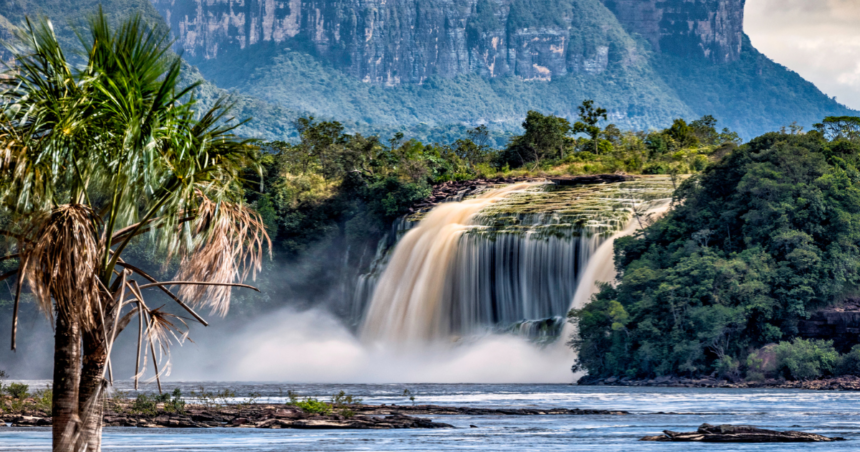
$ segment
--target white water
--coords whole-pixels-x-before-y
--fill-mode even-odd
[[[642,226],[635,218],[631,218],[627,226],[607,240],[594,252],[583,274],[571,304],[571,309],[580,309],[590,302],[592,296],[600,291],[599,283],[611,283],[616,280],[617,274],[614,259],[614,242],[618,238],[634,234]],[[669,199],[646,211],[644,216],[652,220],[658,219],[666,213],[670,207]],[[568,338],[573,332],[574,328],[570,323],[566,323],[562,333],[562,338]]]
[[[380,341],[390,343],[424,343],[449,336],[452,331],[449,319],[450,305],[445,303],[450,300],[448,280],[461,235],[473,224],[474,216],[485,208],[515,192],[532,188],[534,184],[523,183],[488,192],[476,198],[458,202],[440,204],[428,213],[424,219],[401,239],[378,283],[361,328],[361,336],[366,341]]]

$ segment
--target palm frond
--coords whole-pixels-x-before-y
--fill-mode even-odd
[[[100,251],[97,239],[97,233],[93,228],[93,213],[88,207],[80,205],[61,205],[37,221],[31,221],[32,232],[26,235],[33,237],[33,241],[22,248],[22,261],[26,259],[25,275],[41,309],[50,316],[56,308],[56,314],[78,320],[85,329],[95,327],[100,298],[104,295],[98,279],[100,264]]]
[[[254,279],[261,266],[266,244],[271,250],[271,242],[261,217],[245,205],[224,201],[217,203],[202,196],[197,219],[190,227],[196,240],[192,240],[191,248],[185,248],[176,279],[181,281],[223,283],[232,283],[236,281],[245,281],[250,274]],[[231,287],[222,285],[212,286],[192,285],[181,286],[178,296],[191,302],[192,306],[200,305],[210,307],[213,313],[225,315],[229,309]]]

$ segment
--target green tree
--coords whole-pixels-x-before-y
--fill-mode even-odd
[[[524,134],[513,138],[505,152],[505,160],[518,166],[535,161],[537,167],[542,159],[562,156],[567,142],[565,138],[571,130],[570,124],[565,118],[549,115],[543,115],[536,111],[529,111],[523,124]]]
[[[700,141],[696,134],[696,129],[690,126],[682,119],[676,119],[671,126],[665,133],[677,143],[680,148],[688,148],[698,146]]]
[[[712,115],[707,115],[693,122],[688,126],[692,129],[692,132],[700,142],[706,145],[715,145],[720,144],[720,136],[716,128],[718,122]]]
[[[315,122],[313,116],[299,118],[296,122],[296,127],[300,134],[301,142],[299,149],[307,155],[310,162],[316,162],[320,165],[322,176],[327,179],[334,178],[342,174],[343,170],[340,164],[340,159],[345,141],[343,125],[336,121]]]
[[[599,146],[601,129],[598,125],[601,120],[608,120],[607,110],[600,108],[594,108],[594,100],[585,100],[582,105],[578,107],[580,120],[573,125],[572,132],[575,134],[584,133],[590,137],[591,145],[591,149],[594,151],[595,155],[599,155]]]
[[[826,117],[821,123],[817,123],[813,125],[815,129],[824,135],[827,140],[843,140],[856,141],[860,140],[860,117],[848,116],[840,116],[838,117]]]
[[[201,323],[206,323],[192,308],[205,305],[225,314],[230,303],[230,287],[259,268],[266,234],[259,216],[242,203],[241,173],[257,163],[252,143],[236,139],[223,124],[230,106],[221,102],[209,111],[196,112],[195,101],[187,96],[193,87],[179,88],[180,59],[168,55],[169,45],[166,35],[148,28],[138,16],[124,22],[113,31],[101,11],[89,21],[88,34],[82,36],[84,63],[78,70],[69,63],[48,21],[26,24],[19,47],[12,47],[13,69],[7,73],[0,122],[2,148],[0,162],[0,201],[17,226],[3,233],[14,239],[19,259],[13,320],[13,349],[20,293],[26,281],[43,311],[54,320],[55,340],[53,411],[54,450],[100,450],[102,396],[115,338],[137,316],[140,329],[137,360],[143,347],[148,346],[158,377],[156,349],[165,353],[171,335],[183,326],[177,317],[159,308],[150,308],[143,294],[159,289]],[[169,259],[180,258],[177,294],[132,263],[124,260],[129,245],[148,230]]]

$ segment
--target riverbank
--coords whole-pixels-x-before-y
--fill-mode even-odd
[[[736,382],[724,379],[719,379],[711,377],[699,378],[689,378],[669,376],[658,377],[654,379],[635,379],[611,377],[606,379],[598,378],[591,378],[587,376],[580,379],[578,384],[584,386],[615,386],[648,387],[704,388],[758,389],[794,389],[844,391],[860,391],[860,377],[854,376],[843,376],[803,381],[789,381],[781,379],[770,379],[762,381],[740,381]]]
[[[453,428],[453,426],[417,416],[547,416],[626,415],[627,411],[550,408],[498,409],[428,405],[351,405],[336,409],[329,413],[315,413],[290,405],[262,404],[243,404],[218,407],[208,407],[197,405],[189,405],[180,411],[164,409],[163,405],[148,412],[136,412],[127,406],[120,410],[106,409],[103,423],[107,427],[179,428],[204,428],[223,427],[280,429],[284,428],[303,429],[418,429]],[[0,427],[8,425],[14,427],[41,427],[51,425],[51,419],[48,413],[36,410],[17,413],[0,414]]]
[[[830,437],[843,437],[848,441],[819,444],[816,449],[831,452],[847,452],[855,450],[860,439],[860,427],[855,422],[860,414],[860,392],[783,390],[589,386],[558,384],[296,384],[248,382],[187,382],[167,382],[166,391],[179,387],[185,395],[202,385],[216,393],[229,388],[238,394],[230,403],[240,403],[252,393],[259,393],[258,401],[263,405],[287,406],[287,388],[302,395],[328,401],[330,395],[342,391],[364,399],[363,404],[382,407],[412,407],[411,401],[403,395],[406,388],[416,396],[416,411],[423,405],[450,406],[489,409],[581,408],[629,411],[629,415],[537,416],[419,416],[455,426],[450,429],[349,429],[179,428],[108,427],[104,430],[103,449],[130,452],[151,452],[155,450],[177,450],[203,452],[269,452],[275,450],[288,450],[292,452],[341,452],[347,450],[370,450],[382,452],[425,451],[454,451],[473,452],[477,449],[505,452],[553,452],[572,450],[587,452],[639,451],[662,452],[669,448],[684,450],[694,448],[711,451],[740,450],[747,452],[808,452],[810,443],[787,443],[766,445],[710,444],[688,444],[638,441],[643,437],[661,435],[663,431],[692,432],[704,423],[714,424],[751,425],[766,429],[803,431]],[[0,428],[0,451],[51,450],[51,427]],[[131,381],[118,381],[116,389],[135,397]],[[155,389],[153,383],[143,389],[150,395]],[[34,387],[43,383],[30,382]]]

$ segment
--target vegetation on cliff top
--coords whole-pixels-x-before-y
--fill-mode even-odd
[[[853,294],[860,279],[860,194],[860,144],[855,135],[857,123],[842,124],[842,134],[825,130],[840,118],[829,118],[818,129],[805,135],[796,128],[793,133],[770,133],[750,141],[682,185],[676,193],[677,207],[661,220],[635,236],[616,240],[615,250],[619,279],[617,287],[606,285],[587,306],[570,314],[580,333],[571,341],[579,356],[575,369],[585,369],[593,376],[651,377],[657,375],[701,375],[715,372],[728,377],[774,375],[780,372],[799,379],[836,372],[839,358],[832,344],[798,341],[798,323],[815,311]],[[754,357],[775,346],[777,368],[761,368]],[[822,362],[811,370],[800,368],[816,360]]]

